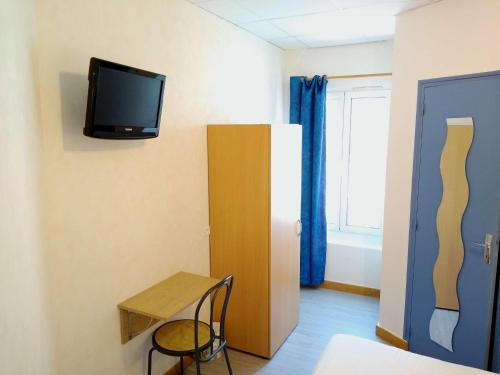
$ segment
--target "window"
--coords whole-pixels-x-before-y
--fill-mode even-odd
[[[382,88],[373,89],[337,91],[328,93],[327,102],[327,140],[327,172],[326,205],[327,220],[330,230],[377,235],[382,235],[387,146],[390,100],[390,90]]]

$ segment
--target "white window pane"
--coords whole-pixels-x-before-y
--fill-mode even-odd
[[[351,101],[350,122],[350,137],[347,194],[347,210],[346,225],[359,227],[374,228],[378,229],[382,228],[384,199],[388,122],[389,124],[389,97],[353,97]]]
[[[327,98],[326,109],[326,169],[326,210],[327,222],[332,225],[338,227],[339,223],[340,205],[340,183],[342,168],[342,137],[343,121],[344,93],[340,94],[329,94]]]

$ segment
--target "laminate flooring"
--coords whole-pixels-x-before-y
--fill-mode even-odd
[[[378,320],[379,300],[376,298],[351,294],[325,289],[301,288],[299,324],[272,359],[268,360],[233,350],[229,351],[230,360],[232,365],[234,375],[248,375],[252,374],[267,375],[307,375],[311,374],[322,352],[333,335],[339,333],[348,334],[382,342],[375,334],[375,327]],[[215,375],[228,374],[223,354],[221,357],[201,365],[202,375]],[[196,375],[195,365],[191,365],[185,372],[186,375]]]

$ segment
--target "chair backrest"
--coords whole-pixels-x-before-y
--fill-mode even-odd
[[[225,332],[225,320],[233,283],[233,275],[228,275],[228,276],[212,287],[202,296],[196,308],[195,315],[195,333],[194,331],[195,339],[195,345],[196,357],[200,357],[199,349],[198,334],[199,315],[202,307],[207,299],[210,298],[210,318],[211,346],[211,354],[206,359],[207,361],[211,359],[226,345]],[[220,310],[219,320],[220,324],[219,334],[212,337],[214,318],[214,309],[221,291],[225,291],[224,296]],[[213,349],[213,343],[215,339],[219,339],[219,344],[215,351]]]

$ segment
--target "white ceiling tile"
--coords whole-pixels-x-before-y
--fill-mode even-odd
[[[311,48],[316,48],[332,46],[350,45],[353,44],[365,43],[383,40],[388,40],[386,39],[378,39],[374,38],[370,39],[363,36],[348,38],[324,38],[309,36],[296,36],[297,39]]]
[[[353,9],[362,7],[385,6],[389,4],[404,3],[409,1],[405,0],[332,0],[332,1],[338,9]]]
[[[319,39],[329,40],[338,38],[342,40],[347,39],[356,39],[368,35],[393,34],[394,30],[394,17],[384,13],[375,14],[371,12],[355,11],[343,11],[337,12],[324,13],[313,15],[294,17],[273,20],[272,23],[292,36],[300,35],[303,36],[310,36]]]
[[[413,9],[421,7],[442,1],[443,0],[409,0],[404,3],[400,10],[396,14]]]
[[[240,24],[240,28],[241,27],[254,34],[262,38],[267,40],[272,39],[284,38],[288,36],[288,34],[274,25],[268,21],[258,21],[256,22],[248,23],[244,24]]]
[[[297,49],[308,48],[308,46],[294,37],[285,37],[287,38],[274,39],[270,40],[271,43],[283,49]]]
[[[285,49],[289,49],[349,44],[392,39],[395,27],[395,15],[407,10],[437,2],[442,0],[188,0],[198,6],[227,20],[268,41]]]
[[[323,12],[335,10],[336,8],[331,0],[250,0],[235,0],[249,10],[258,15],[263,19],[267,19],[287,17],[307,14]]]
[[[229,0],[211,0],[209,1],[205,1],[197,4],[198,6],[231,22],[237,24],[255,21],[258,21],[259,17],[236,2]]]
[[[365,36],[365,39],[364,43],[375,42],[385,41],[392,40],[394,36],[395,35],[389,34],[379,34],[381,35],[372,36],[374,35],[369,36]]]
[[[365,8],[366,9],[374,8],[383,9],[392,9],[394,12],[394,14],[410,9],[423,6],[441,0],[331,0],[336,6],[340,10]]]
[[[286,32],[292,36],[308,34],[310,33],[312,29],[316,29],[321,28],[321,25],[315,25],[314,21],[312,16],[296,16],[298,17],[293,17],[276,19],[271,21],[273,24]]]

